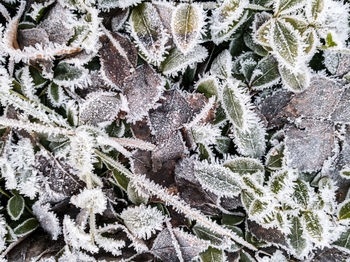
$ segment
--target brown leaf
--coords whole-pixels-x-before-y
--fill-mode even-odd
[[[193,235],[191,235],[182,231],[175,229],[173,232],[180,248],[184,261],[191,261],[194,257],[198,256],[200,252],[204,251],[208,246],[207,242],[199,239]],[[165,229],[159,233],[153,244],[151,251],[154,255],[160,258],[164,262],[175,262],[179,261],[177,254],[174,247],[172,238],[169,229]]]
[[[129,39],[117,33],[111,33],[114,39],[119,46],[119,47],[114,46],[110,39],[105,35],[100,38],[102,45],[100,50],[101,64],[101,68],[108,79],[120,88],[123,86],[127,77],[133,74],[134,71],[137,64],[137,50]]]
[[[160,75],[155,72],[148,64],[144,64],[136,68],[136,72],[131,76],[125,80],[125,85],[123,88],[123,92],[126,97],[128,101],[129,111],[126,117],[130,122],[135,122],[143,119],[147,115],[149,110],[155,107],[156,103],[159,99],[163,90],[164,82]]]
[[[50,42],[61,44],[65,44],[72,38],[74,34],[74,30],[72,25],[67,21],[67,17],[71,16],[69,9],[64,7],[60,4],[56,3],[49,11],[43,20],[38,27],[45,30],[49,38]]]
[[[316,75],[312,77],[311,82],[309,88],[302,92],[294,96],[291,101],[285,109],[286,115],[294,119],[300,116],[311,118],[324,118],[328,119],[336,108],[336,106],[340,100],[344,89],[342,83],[333,79],[324,76]]]
[[[49,37],[45,30],[41,28],[32,28],[30,29],[22,29],[18,31],[18,38],[17,38],[19,46],[22,50],[25,47],[30,46],[34,46],[37,44],[42,44],[44,45],[49,43]]]
[[[289,167],[298,169],[301,172],[311,172],[320,170],[327,159],[333,155],[332,151],[334,147],[334,134],[333,125],[331,121],[309,120],[303,120],[298,128],[291,126],[286,130],[285,146],[285,150],[287,158],[287,163]]]
[[[247,221],[249,230],[258,240],[273,243],[284,246],[288,246],[285,238],[282,232],[275,228],[271,228],[267,229],[261,226],[255,222],[248,219]]]

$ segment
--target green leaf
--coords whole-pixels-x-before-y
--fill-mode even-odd
[[[234,83],[228,82],[223,89],[222,94],[222,105],[230,122],[237,128],[241,129],[246,128],[246,123],[244,118],[245,116],[244,100],[242,99],[242,95],[238,89],[239,82]]]
[[[240,257],[239,262],[255,262],[256,260],[248,253],[242,249],[240,252]]]
[[[218,248],[209,247],[206,251],[200,254],[201,261],[204,262],[223,262],[227,261],[224,254],[223,250],[217,249]]]
[[[343,232],[340,236],[333,244],[334,245],[344,248],[348,249],[350,252],[350,227],[347,231]]]
[[[253,216],[256,215],[262,214],[267,208],[268,207],[268,203],[267,202],[263,202],[258,199],[255,199],[251,204],[249,208],[249,215]]]
[[[281,64],[290,69],[292,69],[299,66],[302,51],[302,47],[300,39],[300,34],[294,29],[292,25],[284,20],[274,19],[272,29],[272,42],[271,44],[275,55]]]
[[[201,30],[204,25],[204,12],[201,5],[195,3],[191,4],[183,3],[178,5],[173,12],[171,20],[171,26],[173,38],[176,45],[179,50],[185,54],[194,48],[193,47],[197,45],[201,36]]]
[[[58,64],[54,71],[54,76],[55,80],[64,81],[70,81],[78,79],[83,75],[83,71],[82,70],[67,63],[63,62],[62,62]]]
[[[299,255],[303,254],[304,249],[307,247],[307,242],[303,235],[303,228],[300,219],[297,217],[293,217],[291,223],[292,227],[291,228],[291,232],[288,236],[288,239],[291,246],[295,251],[297,255]]]
[[[240,192],[240,186],[235,174],[232,173],[229,169],[217,164],[210,164],[203,162],[198,161],[194,167],[194,174],[200,183],[203,187],[205,189],[219,196],[237,196]]]
[[[271,87],[279,82],[280,78],[280,76],[278,68],[278,64],[275,58],[271,55],[269,55],[260,60],[257,65],[252,74],[252,76],[250,80],[250,85],[252,89],[256,90],[260,90]]]
[[[30,233],[34,231],[39,225],[37,219],[33,218],[29,218],[19,225],[14,229],[14,233],[19,237],[21,237]]]
[[[7,204],[7,211],[12,220],[16,220],[15,221],[19,219],[23,213],[25,205],[25,202],[23,197],[19,195],[15,195],[10,198]]]
[[[173,48],[169,53],[169,54],[166,58],[162,63],[161,66],[162,73],[168,76],[177,76],[179,71],[184,72],[185,70],[188,66],[192,67],[195,63],[204,61],[204,60],[208,55],[207,49],[202,46],[198,45],[192,49],[193,50],[189,52],[185,55],[179,50],[177,48]]]
[[[247,10],[243,12],[243,14],[236,20],[232,21],[232,22],[221,25],[217,25],[212,24],[211,28],[211,32],[212,40],[217,45],[225,41],[229,40],[231,36],[239,30],[244,24],[244,23],[248,21],[249,17],[249,11]]]
[[[222,217],[222,221],[221,219],[222,224],[226,225],[230,225],[233,226],[241,224],[245,219],[245,216],[235,215],[223,214]]]
[[[213,61],[211,65],[210,73],[224,79],[230,77],[232,73],[232,57],[229,51],[227,49],[223,51],[213,60]]]
[[[288,179],[289,179],[288,175],[288,171],[280,171],[282,172],[278,172],[272,175],[269,181],[269,185],[270,189],[273,193],[278,194],[285,186],[287,178]]]
[[[264,167],[258,160],[250,158],[238,157],[237,158],[227,161],[224,163],[224,167],[226,167],[230,169],[233,173],[241,175],[248,174],[253,174],[259,172],[264,172]]]
[[[248,32],[250,33],[245,33],[243,37],[244,41],[244,42],[246,45],[248,47],[255,53],[261,56],[266,56],[268,55],[268,51],[262,46],[261,45],[254,42],[253,36],[251,31]]]
[[[267,153],[265,165],[271,170],[276,170],[281,169],[283,165],[284,155],[284,144],[282,143],[279,144],[271,148],[269,152]]]
[[[316,21],[319,17],[319,16],[322,12],[324,8],[324,0],[308,0],[307,2],[306,11],[306,15],[309,21]]]
[[[295,181],[295,183],[293,197],[298,204],[302,205],[306,208],[309,202],[309,189],[306,183],[299,179]]]
[[[310,80],[310,76],[308,68],[302,69],[301,69],[297,72],[293,72],[284,66],[283,65],[279,65],[279,70],[281,77],[283,85],[285,88],[293,92],[298,93],[303,91],[309,86]]]
[[[308,212],[310,211],[303,213],[303,218],[305,222],[305,228],[309,235],[314,239],[319,240],[317,241],[322,241],[323,228],[319,219],[318,215],[312,212]]]
[[[202,93],[208,98],[214,96],[218,97],[218,88],[219,84],[215,76],[208,76],[202,78],[197,82],[195,87],[197,92]]]
[[[247,211],[248,209],[249,211],[249,209],[251,205],[254,200],[254,195],[246,190],[242,190],[241,195],[241,200],[243,204]]]
[[[127,191],[128,183],[129,183],[129,179],[123,174],[117,170],[115,169],[113,169],[113,176],[115,180],[120,187],[121,188],[125,191]]]
[[[218,152],[222,154],[228,154],[231,146],[232,140],[230,138],[222,136],[223,137],[219,137],[216,139],[216,143],[215,147]]]
[[[333,47],[337,46],[337,43],[333,41],[333,38],[331,33],[328,33],[326,39],[326,43],[328,47]]]
[[[240,153],[245,156],[256,158],[260,158],[265,152],[265,135],[266,135],[264,127],[259,123],[258,124],[254,124],[246,131],[241,130],[237,128],[234,129],[234,142],[238,148],[239,153]]]
[[[204,227],[200,226],[196,224],[192,229],[195,234],[201,239],[210,241],[210,242],[212,245],[220,247],[223,243],[224,242],[224,238],[222,235],[215,233]]]
[[[132,9],[129,22],[131,30],[131,35],[137,43],[138,47],[143,55],[152,63],[158,64],[165,59],[166,44],[168,40],[168,37],[165,30],[166,30],[159,15],[156,7],[151,3],[145,2]]]
[[[341,205],[340,209],[338,213],[338,218],[339,220],[350,219],[350,200],[345,200],[347,201],[344,201]]]
[[[63,98],[63,94],[62,87],[61,87],[56,84],[52,82],[49,86],[48,89],[48,96],[50,100],[55,106],[57,105],[61,105]]]
[[[277,4],[275,9],[275,13],[278,13],[279,15],[286,14],[290,13],[303,6],[305,2],[305,0],[280,0],[275,2],[277,2]]]

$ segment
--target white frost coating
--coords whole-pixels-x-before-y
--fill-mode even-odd
[[[6,222],[2,215],[0,215],[0,252],[2,252],[6,247],[6,241],[5,243],[6,239],[5,236],[7,235]]]
[[[149,239],[157,230],[161,230],[163,227],[163,223],[165,222],[165,218],[159,210],[155,208],[148,207],[142,204],[142,205],[134,207],[130,207],[126,209],[122,212],[120,216],[124,221],[127,228],[139,238],[145,239]]]
[[[69,245],[78,250],[81,248],[92,253],[96,253],[99,249],[98,248],[93,242],[90,234],[85,233],[84,231],[77,226],[75,224],[69,217],[67,214],[64,218],[63,223],[63,232],[65,239],[65,241],[70,244]]]
[[[85,189],[82,191],[77,195],[71,197],[71,203],[78,207],[83,209],[86,208],[92,210],[90,211],[96,214],[97,213],[102,214],[105,209],[106,209],[107,205],[107,201],[105,196],[100,188],[95,188],[93,189]]]
[[[58,219],[55,213],[50,211],[50,206],[48,203],[44,204],[39,201],[36,201],[32,207],[33,212],[37,218],[39,222],[41,227],[50,234],[53,240],[57,240],[58,237],[61,233],[61,227]]]
[[[119,250],[125,246],[125,242],[122,240],[115,240],[111,238],[107,238],[100,235],[97,235],[96,234],[95,239],[96,244],[97,244],[105,250],[111,253],[115,256],[118,256],[122,254],[121,250]]]

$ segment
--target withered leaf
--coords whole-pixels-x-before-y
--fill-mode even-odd
[[[128,103],[129,111],[126,117],[129,122],[135,122],[143,119],[143,117],[147,115],[149,110],[155,107],[156,103],[159,99],[163,91],[164,81],[161,76],[154,71],[147,63],[136,68],[136,72],[131,76],[125,80],[125,85],[123,88],[123,92],[127,99]]]
[[[97,93],[92,93],[88,95],[87,99],[85,101],[81,106],[80,115],[80,121],[85,124],[96,125],[100,123],[113,121],[117,116],[120,110],[121,101],[120,101],[115,94],[106,92],[95,92]]]
[[[303,120],[300,125],[300,129],[293,126],[289,127],[286,131],[285,146],[285,150],[287,158],[287,165],[290,167],[295,168],[302,172],[313,172],[321,169],[324,163],[334,153],[332,153],[334,145],[334,137],[333,124],[329,121],[314,120]]]
[[[113,40],[117,45],[116,47],[109,38],[105,35],[101,37],[102,46],[100,50],[101,62],[102,69],[107,78],[116,85],[121,88],[125,84],[125,79],[133,73],[137,64],[137,51],[135,47],[129,39],[117,33],[111,33],[114,39]]]
[[[191,261],[194,257],[198,256],[200,252],[204,251],[208,246],[208,242],[201,240],[194,236],[177,229],[175,228],[173,232],[180,248],[182,255],[184,261]],[[168,229],[164,229],[161,233],[159,233],[153,244],[151,251],[153,254],[161,259],[165,262],[175,262],[179,261],[173,242],[170,231]]]

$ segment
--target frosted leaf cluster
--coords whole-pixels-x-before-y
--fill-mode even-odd
[[[0,5],[0,261],[154,261],[194,261],[198,262],[253,261],[263,262],[306,261],[348,261],[350,252],[350,93],[349,2],[340,0],[218,0],[213,1],[71,0],[4,0]]]

